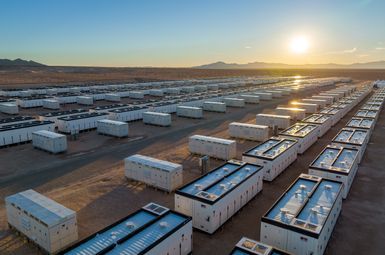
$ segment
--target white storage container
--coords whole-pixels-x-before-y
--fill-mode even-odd
[[[128,135],[129,130],[128,123],[119,121],[109,120],[106,119],[102,120],[98,120],[97,123],[97,131],[99,134],[103,134],[112,136],[117,137],[127,137]]]
[[[323,108],[319,113],[321,114],[325,114],[331,116],[332,122],[332,126],[333,126],[339,122],[342,117],[343,117],[346,112],[340,108],[326,107],[327,108]]]
[[[317,255],[323,255],[329,240],[341,211],[342,203],[342,183],[309,175],[301,174],[297,179],[283,194],[261,219],[260,236],[262,242],[268,244],[296,255],[306,255],[310,254]]]
[[[276,126],[280,129],[284,129],[289,127],[291,118],[290,116],[281,115],[267,114],[257,114],[256,117],[256,124],[261,125],[265,125],[270,127],[275,126]]]
[[[18,105],[22,108],[29,108],[42,107],[43,105],[43,99],[45,99],[45,97],[29,97],[27,98],[17,99],[16,101]]]
[[[234,107],[241,108],[245,107],[245,101],[244,99],[234,98],[223,98],[223,102],[227,105],[226,106],[230,107]]]
[[[171,114],[166,113],[154,112],[144,112],[142,116],[143,116],[143,123],[148,124],[159,126],[164,126],[162,127],[170,126],[172,121],[171,118]]]
[[[246,164],[242,162],[236,163],[228,162],[197,179],[189,183],[175,192],[175,211],[192,216],[193,222],[193,227],[210,234],[212,234],[229,219],[253,198],[263,189],[263,174],[262,167],[254,164]]]
[[[306,103],[310,103],[319,105],[319,108],[323,108],[327,105],[327,101],[325,100],[320,99],[308,98],[304,98],[306,99],[302,99],[300,100]]]
[[[89,130],[97,128],[97,122],[98,120],[107,119],[108,115],[107,113],[92,112],[88,113],[67,116],[65,117],[61,117],[57,119],[58,129],[59,131],[63,133],[70,134],[78,133],[82,131]]]
[[[39,115],[39,120],[44,121],[42,120],[50,121],[54,121],[55,123],[55,127],[59,126],[58,125],[58,123],[57,119],[61,117],[65,117],[73,115],[75,115],[88,112],[88,110],[82,109],[75,109],[77,110],[62,111],[52,112]]]
[[[149,95],[158,97],[162,97],[164,94],[163,90],[159,89],[153,89],[149,90]]]
[[[275,112],[279,115],[286,115],[292,117],[290,118],[296,121],[297,120],[301,120],[305,118],[306,116],[306,111],[305,109],[290,107],[277,107],[275,110]]]
[[[234,140],[230,140],[213,137],[207,136],[198,135],[194,135],[189,137],[189,151],[194,154],[207,155],[211,157],[221,159],[228,160],[236,157],[236,143]]]
[[[334,97],[330,96],[325,96],[318,95],[310,97],[315,99],[319,100],[317,99],[324,100],[327,102],[327,104],[331,105],[329,104],[333,104],[334,100]]]
[[[251,94],[259,96],[260,100],[272,100],[273,96],[273,94],[272,93],[260,92],[254,92]]]
[[[322,114],[313,114],[306,118],[301,120],[301,122],[312,124],[315,124],[319,126],[318,133],[318,137],[322,137],[332,126],[332,118],[330,115]]]
[[[139,181],[166,191],[170,192],[174,190],[183,184],[183,167],[182,165],[142,155],[137,154],[126,158],[125,161],[125,176],[129,179]]]
[[[168,94],[170,94],[175,95],[180,94],[181,89],[179,88],[167,88],[165,92]]]
[[[177,116],[181,117],[196,118],[203,118],[203,109],[198,107],[184,106],[177,106],[177,110],[176,112]]]
[[[179,255],[187,255],[192,254],[192,218],[170,210],[167,208],[154,203],[150,203],[140,209],[107,227],[101,230],[73,246],[63,253],[65,255],[86,255],[105,254],[106,250],[110,254],[137,254],[156,255],[160,254]]]
[[[7,114],[14,115],[14,114],[18,114],[19,112],[18,107],[16,103],[12,103],[4,102],[5,103],[0,103],[0,112]]]
[[[232,137],[245,139],[255,141],[264,141],[268,139],[269,137],[269,126],[259,125],[248,124],[246,123],[233,122],[229,124],[229,135]]]
[[[291,139],[279,137],[271,137],[270,139],[243,153],[242,161],[255,164],[260,165],[264,167],[264,180],[271,181],[273,180],[289,166],[293,162],[297,159],[298,143],[295,139]]]
[[[120,102],[121,100],[121,99],[120,95],[114,93],[110,93],[105,95],[105,100],[111,102]]]
[[[85,106],[93,105],[93,97],[89,96],[78,96],[76,100],[77,100],[77,104],[82,105],[87,105]]]
[[[258,104],[260,101],[260,97],[256,95],[246,94],[238,96],[242,99],[244,99],[246,103],[253,104]]]
[[[145,95],[144,94],[143,92],[139,91],[130,91],[129,93],[129,97],[133,99],[143,99]]]
[[[267,90],[264,92],[269,93],[271,93],[273,98],[280,98],[284,95],[283,94],[281,91],[275,90]]]
[[[294,139],[298,141],[298,152],[299,154],[303,154],[306,150],[318,140],[319,128],[319,126],[315,124],[303,123],[299,122],[288,128],[279,133],[280,138],[281,137],[285,137]]]
[[[43,249],[46,253],[55,254],[67,247],[78,239],[77,223],[76,214],[75,212],[40,194],[32,190],[28,190],[9,196],[5,198],[5,204],[7,215],[8,224],[13,228],[19,231],[31,241]]]
[[[224,103],[212,101],[207,101],[203,102],[203,110],[212,112],[216,112],[225,113],[226,111],[226,104]]]
[[[44,99],[43,102],[43,108],[55,110],[60,109],[60,104],[58,100],[52,99]]]
[[[54,131],[55,127],[53,122],[49,121],[31,121],[14,124],[4,125],[0,127],[0,147],[9,145],[22,143],[32,141],[32,133],[39,130],[45,130]]]
[[[351,148],[356,149],[360,152],[359,153],[358,163],[360,163],[366,149],[366,147],[369,141],[369,131],[364,129],[350,128],[344,128],[340,130],[340,131],[334,138],[332,142],[332,145],[338,146],[342,146],[346,148]]]
[[[32,143],[35,148],[37,148],[53,153],[58,153],[65,152],[67,149],[67,139],[65,135],[60,134],[53,132],[45,130],[40,130],[32,133]]]
[[[298,108],[305,109],[306,114],[307,113],[312,113],[310,114],[316,113],[319,109],[318,105],[316,104],[300,102],[291,102],[290,105],[295,108]]]
[[[309,174],[333,180],[344,183],[343,190],[343,196],[344,200],[347,196],[355,176],[358,169],[359,153],[359,149],[347,148],[343,147],[339,145],[337,146],[328,145],[317,157],[309,166]]]
[[[148,106],[132,106],[130,107],[122,108],[114,110],[111,110],[107,113],[109,113],[109,119],[120,121],[134,121],[143,119],[143,113],[149,110]]]

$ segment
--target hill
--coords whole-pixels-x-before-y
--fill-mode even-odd
[[[42,67],[46,66],[46,65],[30,60],[29,61],[18,58],[18,59],[13,60],[7,59],[0,59],[0,67]]]

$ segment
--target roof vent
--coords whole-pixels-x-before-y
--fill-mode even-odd
[[[195,189],[202,190],[202,188],[203,188],[201,184],[194,184]]]
[[[286,208],[282,208],[281,207],[280,212],[282,215],[285,215],[290,211]]]
[[[250,172],[251,170],[248,166],[247,168],[246,166],[245,171]]]
[[[127,228],[132,229],[134,229],[136,226],[133,222],[129,221],[127,222],[125,223],[127,224],[125,224]]]
[[[315,215],[318,213],[318,212],[316,208],[311,208],[311,213]]]
[[[160,227],[164,228],[168,227],[168,223],[164,221],[159,223]]]
[[[223,184],[218,185],[221,187],[219,188],[225,189],[226,187],[226,185],[222,183]]]
[[[302,190],[306,190],[306,185],[302,184],[301,184],[299,188]]]
[[[332,188],[332,186],[330,185],[325,185],[325,190],[331,190]]]

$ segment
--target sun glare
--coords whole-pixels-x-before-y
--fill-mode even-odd
[[[292,39],[290,44],[290,48],[293,53],[299,54],[303,54],[307,52],[309,48],[309,42],[307,38],[303,36],[299,36]]]

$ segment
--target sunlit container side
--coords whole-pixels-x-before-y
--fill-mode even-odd
[[[253,95],[259,96],[260,100],[267,100],[265,101],[271,100],[273,99],[273,95],[272,93],[262,92],[252,92]]]
[[[225,113],[226,111],[226,104],[221,102],[209,101],[204,101],[202,106],[204,111],[216,112]]]
[[[162,89],[150,89],[149,91],[149,95],[157,97],[163,97],[164,93]]]
[[[248,94],[243,94],[239,96],[241,99],[245,100],[245,103],[252,104],[258,104],[260,101],[260,97],[256,95]]]
[[[333,93],[332,91],[328,92],[330,91],[325,91],[327,92],[322,92],[317,95],[322,96],[332,97],[334,98],[334,102],[335,102],[341,99],[342,97],[343,99],[343,92],[342,94],[340,93]]]
[[[270,93],[271,93],[273,98],[279,98],[283,97],[283,95],[282,91],[274,90],[266,90],[263,92]]]
[[[344,128],[339,131],[339,133],[333,138],[332,143],[332,145],[338,146],[342,146],[346,148],[351,148],[356,149],[360,152],[359,153],[358,163],[360,163],[365,152],[367,145],[369,141],[369,131],[364,129],[350,128]]]
[[[203,109],[198,107],[186,106],[177,106],[177,110],[176,113],[178,117],[182,117],[193,118],[198,119],[203,118]]]
[[[291,119],[295,121],[304,119],[306,116],[306,110],[301,108],[287,107],[277,107],[275,110],[275,112],[279,115],[285,115],[290,116]]]
[[[139,181],[160,189],[170,192],[174,190],[183,184],[183,167],[182,165],[142,155],[137,154],[129,157],[125,158],[125,176],[129,179]]]
[[[318,105],[316,104],[300,102],[292,101],[294,102],[290,102],[290,106],[294,108],[298,108],[306,110],[305,111],[305,113],[312,113],[310,114],[316,113],[319,109]]]
[[[49,109],[56,110],[60,109],[60,104],[58,100],[54,99],[44,99],[43,102],[43,108]]]
[[[109,93],[105,95],[105,100],[111,102],[120,102],[121,100],[121,99],[120,95],[113,93]]]
[[[165,113],[155,112],[151,112],[147,111],[142,114],[143,118],[143,123],[153,125],[165,127],[170,126],[172,121],[171,118],[171,114]]]
[[[320,110],[321,109],[323,108],[327,105],[327,101],[325,100],[310,98],[304,98],[306,99],[301,99],[302,102],[306,103],[310,103],[319,105]]]
[[[225,139],[207,136],[199,135],[194,135],[189,137],[189,150],[191,154],[207,155],[214,158],[222,159],[227,160],[232,159],[236,157],[236,141],[232,140]]]
[[[130,91],[129,94],[129,98],[136,99],[143,99],[145,95],[144,94],[142,91]]]
[[[70,245],[78,239],[76,212],[75,212],[40,194],[33,190],[27,190],[4,198],[7,215],[7,220],[10,227],[13,228],[21,233],[33,243],[45,251],[45,253],[56,254]]]
[[[345,199],[347,196],[355,176],[358,169],[359,153],[359,149],[347,148],[340,145],[334,146],[329,144],[316,158],[309,166],[309,174],[310,174],[333,180],[342,182],[344,184],[343,191],[343,198]]]
[[[128,123],[124,122],[105,119],[101,120],[97,120],[97,133],[117,137],[121,138],[123,137],[127,137],[129,132],[129,130]]]
[[[32,144],[34,147],[54,154],[59,153],[65,152],[67,149],[67,137],[64,135],[56,133],[51,131],[44,130],[40,130],[32,133]]]
[[[264,167],[264,180],[268,181],[272,181],[281,173],[293,162],[297,159],[298,147],[298,141],[294,139],[285,138],[279,137],[271,137],[271,138],[247,151],[242,154],[242,161],[246,162],[260,165]]]
[[[223,102],[227,105],[225,106],[232,107],[241,108],[245,107],[245,100],[243,99],[227,97],[225,98],[223,98]]]
[[[293,125],[279,133],[280,138],[281,137],[285,137],[294,139],[298,141],[298,154],[302,154],[311,146],[318,140],[319,129],[318,125],[315,124],[303,123],[300,122]]]
[[[162,254],[177,255],[188,255],[192,253],[192,220],[191,218],[154,203],[150,203],[140,209],[112,224],[63,251],[62,255],[98,255],[102,254],[111,255],[133,254],[154,255]]]
[[[175,210],[192,216],[193,220],[193,227],[205,232],[212,234],[246,204],[262,190],[263,184],[263,174],[262,167],[257,165],[240,162],[229,162],[187,184],[179,189],[175,193]]]
[[[301,174],[294,182],[274,204],[261,219],[261,223],[260,238],[262,242],[297,255],[306,255],[311,254],[316,255],[320,255],[324,254],[327,245],[341,211],[342,203],[342,192],[343,183],[321,178],[316,176]]]
[[[83,131],[87,130],[96,129],[97,127],[97,122],[98,120],[107,119],[108,115],[107,113],[91,112],[88,113],[72,115],[64,117],[61,117],[57,119],[59,133],[60,132],[67,134],[74,134]]]
[[[271,127],[276,126],[280,129],[284,129],[289,127],[291,123],[291,117],[286,115],[265,114],[257,114],[256,117],[256,124],[259,125],[265,125]]]
[[[18,144],[31,141],[32,139],[32,133],[39,130],[43,130],[54,131],[55,127],[53,122],[49,121],[29,121],[27,122],[23,122],[15,124],[4,125],[0,127],[0,147],[14,144]]]
[[[93,102],[94,100],[92,96],[78,96],[76,99],[77,104],[82,105],[88,106],[93,105]]]
[[[233,122],[229,124],[229,135],[232,137],[238,138],[255,141],[264,141],[268,139],[269,137],[269,128],[268,126],[251,124],[245,123]]]
[[[242,237],[242,238],[236,245],[229,255],[295,255],[282,250],[260,242],[244,237]]]
[[[16,103],[4,102],[2,103],[0,103],[0,112],[11,115],[15,115],[19,113],[19,111],[18,107]]]
[[[334,103],[334,101],[335,101],[333,96],[329,96],[313,95],[315,96],[311,96],[311,98],[316,99],[325,100],[328,106],[329,105]]]

